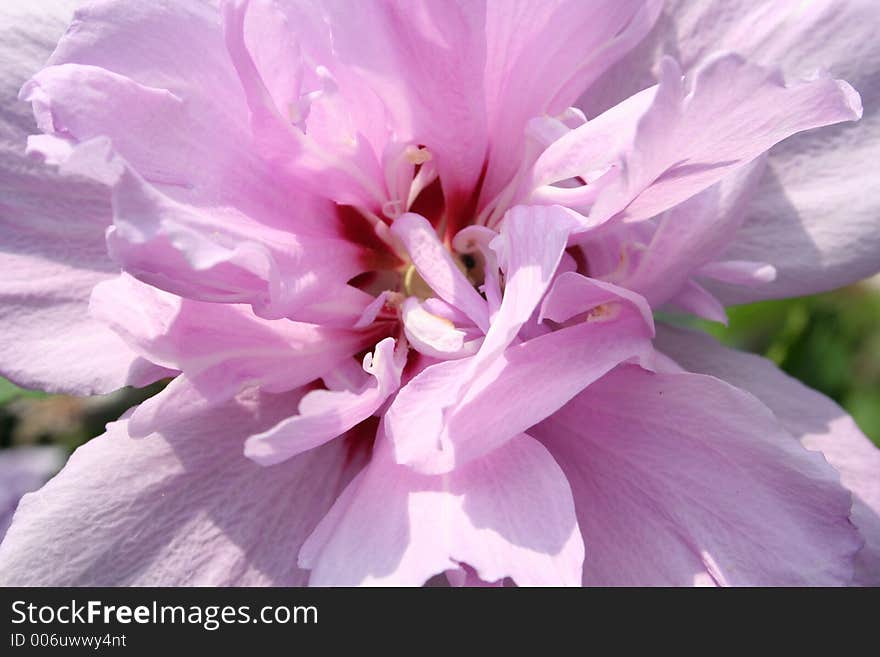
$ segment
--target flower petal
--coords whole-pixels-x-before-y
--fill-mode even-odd
[[[558,206],[518,206],[506,213],[499,236],[491,243],[506,278],[504,297],[479,350],[473,357],[433,365],[413,378],[398,394],[385,416],[385,425],[399,463],[406,463],[430,474],[446,471],[492,449],[545,417],[597,377],[618,363],[640,353],[652,328],[645,329],[642,318],[626,317],[622,331],[623,338],[593,367],[585,366],[580,356],[566,357],[563,351],[571,346],[579,349],[582,331],[602,342],[608,332],[590,326],[533,340],[510,350],[510,359],[504,353],[532,314],[549,286],[566,247],[568,237],[576,224],[566,210]],[[489,432],[479,431],[479,441],[473,429],[484,423],[487,410],[494,418],[499,400],[503,404],[511,403],[509,415]],[[548,354],[554,354],[566,375],[546,381],[553,368],[544,365]],[[460,409],[463,429],[453,431],[450,424]],[[435,251],[449,258],[437,241]],[[434,235],[426,221],[422,232]],[[534,394],[536,385],[547,385],[539,394]]]
[[[254,315],[248,307],[230,304],[211,304],[182,299],[143,284],[127,275],[96,286],[92,301],[92,312],[116,331],[133,349],[163,367],[184,372],[188,384],[197,390],[185,394],[191,403],[196,397],[215,403],[228,400],[246,386],[257,385],[270,392],[289,390],[308,383],[375,340],[376,330],[337,329],[283,320],[264,320]],[[137,415],[151,408],[159,420],[174,421],[173,415],[162,418],[158,410],[181,394],[182,388],[176,386],[147,401]]]
[[[783,425],[809,449],[822,452],[832,466],[840,472],[842,484],[854,493],[851,519],[867,543],[857,557],[856,584],[870,586],[880,585],[880,451],[862,433],[849,415],[834,402],[782,372],[770,361],[757,356],[725,348],[705,334],[662,326],[658,332],[657,346],[691,371],[714,375],[755,395],[770,408]]]
[[[482,580],[492,582],[510,577],[521,586],[579,585],[584,551],[575,519],[570,490],[558,465],[538,442],[523,434],[487,456],[447,476],[423,476],[393,462],[386,445],[380,443],[369,467],[354,481],[300,551],[299,565],[312,570],[309,583],[316,586],[387,585],[420,586],[432,576],[468,563]]]
[[[106,138],[98,137],[76,146],[62,167],[63,171],[95,178],[113,187],[114,224],[107,234],[107,242],[111,255],[129,272],[147,283],[180,295],[204,301],[249,303],[262,315],[273,319],[288,316],[298,319],[351,326],[373,298],[347,284],[347,280],[368,268],[366,251],[340,236],[309,235],[271,228],[232,208],[204,209],[175,201],[144,180],[115,152]],[[332,216],[326,216],[329,227],[335,224]]]
[[[0,373],[24,387],[83,395],[106,393],[130,383],[142,386],[154,378],[147,363],[142,362],[115,334],[88,315],[88,299],[94,285],[115,275],[119,268],[105,255],[104,232],[111,216],[109,196],[99,185],[64,178],[41,163],[25,157],[26,135],[34,130],[33,115],[15,97],[20,86],[45,62],[72,15],[75,2],[53,0],[39,5],[4,3],[0,9],[0,58],[4,63],[0,75],[0,231],[3,235],[0,289],[0,324],[4,338],[0,347]]]
[[[484,162],[487,139],[485,100],[482,94],[484,79],[486,15],[481,3],[449,2],[438,4],[425,0],[391,3],[369,1],[353,3],[342,0],[332,0],[321,5],[332,35],[334,51],[340,62],[360,73],[384,103],[398,140],[426,146],[433,155],[443,184],[446,201],[454,215],[468,199]]]
[[[647,355],[653,326],[645,321],[643,300],[640,307],[616,295],[606,311],[568,328],[546,334],[511,347],[475,372],[473,363],[479,356],[433,365],[413,378],[398,394],[385,416],[385,428],[393,444],[395,459],[422,472],[433,473],[449,472],[489,452],[550,415],[585,388],[623,361]],[[588,303],[580,312],[591,310]]]
[[[79,586],[304,585],[307,575],[296,566],[296,551],[363,462],[340,440],[274,468],[262,468],[244,457],[240,450],[245,437],[272,424],[290,411],[287,397],[242,399],[140,441],[127,436],[125,420],[110,425],[108,433],[87,443],[74,453],[64,470],[40,491],[24,497],[0,551],[0,580],[5,585],[32,586]]]
[[[617,214],[626,221],[635,221],[653,216],[689,198],[755,158],[786,137],[803,130],[861,118],[862,110],[858,94],[844,81],[824,79],[787,85],[778,72],[749,63],[735,54],[721,54],[705,62],[683,82],[678,65],[670,58],[663,59],[660,83],[651,106],[639,121],[631,152],[625,154],[622,163],[624,174],[603,190],[591,211],[591,218],[598,221]]]
[[[691,276],[711,274],[711,268],[707,271],[703,266],[714,261],[725,249],[746,216],[746,210],[756,184],[764,172],[764,159],[760,158],[729,175],[711,187],[673,208],[658,218],[656,230],[631,273],[623,278],[621,284],[645,296],[653,307],[657,307],[683,291]]]
[[[71,170],[114,186],[115,227],[108,239],[113,254],[131,273],[174,292],[208,300],[252,302],[265,316],[279,317],[296,314],[297,319],[311,321],[356,320],[370,299],[345,283],[367,268],[365,249],[350,242],[333,205],[292,185],[259,156],[250,137],[247,107],[228,63],[216,12],[209,6],[156,5],[119,16],[116,2],[79,11],[75,28],[65,36],[52,58],[53,65],[38,73],[22,90],[22,96],[32,101],[41,129],[76,145],[111,139],[113,150],[92,145],[92,154],[71,155],[80,164]],[[180,76],[180,62],[165,69],[168,48],[155,44],[184,29],[179,41],[205,48],[200,54],[184,53],[186,75]],[[106,53],[114,53],[122,41],[126,52],[110,62]],[[303,271],[319,272],[320,285]],[[33,141],[38,150],[46,141]]]
[[[556,279],[541,306],[539,321],[546,319],[559,323],[567,322],[576,316],[608,304],[623,302],[638,311],[646,327],[653,333],[654,323],[651,308],[643,297],[627,289],[599,280],[586,277],[573,271],[561,273]]]
[[[136,7],[114,1],[89,4],[77,10],[73,25],[60,41],[49,63],[68,67],[43,70],[44,91],[53,99],[53,109],[70,117],[74,108],[89,110],[77,113],[74,135],[80,142],[101,134],[112,138],[117,151],[140,173],[178,201],[198,205],[233,205],[248,214],[289,220],[291,193],[268,183],[275,174],[250,148],[248,109],[225,48],[218,12],[210,3],[145,3]],[[125,102],[125,111],[112,112],[112,106],[97,102],[108,75],[148,89],[162,90],[179,101],[160,112],[146,114],[131,95],[118,97],[119,84],[112,89],[116,102]],[[105,71],[105,76],[78,89],[74,79],[66,79],[62,72],[87,69]]]
[[[361,139],[360,133],[348,134],[341,112],[333,112],[329,138],[321,139],[321,126],[314,126],[313,107],[307,105],[300,111],[300,106],[308,96],[299,89],[279,89],[276,83],[282,73],[267,67],[267,60],[276,60],[275,66],[287,67],[287,85],[296,84],[308,57],[317,53],[304,53],[291,41],[296,35],[285,33],[287,28],[303,22],[305,30],[311,28],[319,35],[326,31],[326,25],[313,26],[296,14],[291,23],[277,7],[263,3],[252,3],[248,0],[230,0],[223,3],[223,29],[226,45],[248,105],[255,149],[264,160],[288,177],[293,187],[303,188],[341,203],[376,208],[383,198],[376,156]],[[335,83],[325,61],[317,67],[325,71],[325,86],[334,87],[329,94],[327,89],[313,93],[337,96]],[[310,114],[309,125],[303,130],[304,114]],[[332,100],[322,99],[322,105],[335,104]],[[269,43],[280,38],[271,52]],[[287,107],[276,105],[280,99]]]
[[[662,375],[627,365],[606,376],[542,424],[530,430],[554,454],[570,481],[589,556],[584,567],[585,585],[832,585],[847,584],[852,576],[852,560],[861,543],[848,518],[850,499],[832,468],[820,456],[804,449],[786,433],[770,411],[752,396],[712,377],[687,373]]]
[[[15,155],[0,154],[3,173],[0,185],[0,229],[5,237],[0,262],[4,274],[0,283],[0,322],[4,337],[0,346],[0,373],[24,387],[84,395],[106,393],[128,384],[144,385],[153,379],[146,371],[147,365],[113,332],[89,315],[89,297],[94,286],[117,275],[118,269],[107,257],[102,234],[109,219],[109,204],[104,191],[93,185],[65,180],[35,164],[19,166],[21,160]]]
[[[364,370],[375,379],[375,384],[370,383],[359,391],[339,390],[315,390],[307,393],[299,403],[299,414],[282,421],[270,429],[250,437],[246,442],[244,452],[247,457],[264,466],[273,465],[321,445],[339,436],[375,413],[387,399],[399,387],[403,366],[402,360],[394,355],[394,338],[386,338],[377,344],[373,354],[364,358]]]
[[[66,453],[60,446],[25,446],[0,449],[0,481],[4,482],[0,494],[0,541],[2,541],[21,497],[26,493],[36,490],[61,468],[65,461]]]
[[[812,4],[795,27],[765,44],[773,50],[758,57],[774,58],[798,71],[811,72],[819,67],[849,81],[861,94],[866,112],[860,123],[801,134],[770,151],[769,172],[758,189],[751,214],[727,254],[728,258],[772,263],[778,274],[774,282],[747,290],[725,288],[725,303],[739,303],[760,299],[796,296],[834,289],[880,272],[880,232],[877,227],[880,202],[876,194],[864,192],[875,183],[873,172],[880,142],[880,47],[875,36],[880,23],[874,2],[858,0],[826,1]]]
[[[579,177],[588,182],[594,181],[614,163],[615,155],[626,149],[632,143],[639,120],[651,106],[655,99],[657,90],[656,85],[632,95],[593,119],[574,129],[568,130],[550,144],[539,156],[533,166],[529,183],[533,189]],[[554,192],[559,193],[562,188],[555,187]]]
[[[456,328],[454,324],[448,319],[432,313],[415,297],[409,297],[404,302],[401,309],[401,318],[407,339],[412,347],[425,355],[441,359],[455,358],[460,355],[467,355],[463,352],[466,335],[465,331]]]
[[[0,50],[4,64],[0,73],[0,140],[6,145],[14,145],[19,153],[22,136],[34,130],[33,117],[26,106],[16,101],[17,92],[28,78],[43,66],[70,22],[75,8],[79,4],[78,0],[46,0],[37,6],[29,3],[4,3],[0,9]]]
[[[570,214],[559,206],[516,206],[505,215],[499,237],[491,243],[505,277],[505,288],[500,307],[494,317],[475,363],[486,363],[499,354],[512,342],[522,327],[531,316],[546,292],[561,260],[570,234],[575,226]]]
[[[391,228],[392,234],[402,241],[407,252],[420,276],[438,296],[468,315],[478,327],[484,330],[488,329],[488,310],[486,304],[462,272],[455,264],[450,253],[440,241],[434,229],[426,219],[414,213],[406,213],[395,220]]]
[[[725,308],[721,302],[703,287],[694,281],[689,280],[684,285],[682,289],[669,300],[669,305],[675,308],[705,319],[727,325],[728,320]]]
[[[577,0],[553,0],[538,2],[523,0],[490,0],[487,4],[487,42],[486,93],[491,140],[484,199],[491,200],[512,177],[524,155],[526,125],[529,120],[538,117],[559,115],[571,105],[580,93],[640,40],[650,29],[657,17],[662,3],[653,1],[603,0],[587,3]]]
[[[815,293],[846,285],[879,271],[880,234],[877,230],[878,196],[863,191],[873,183],[872,173],[880,138],[880,84],[876,83],[880,65],[880,45],[874,37],[879,23],[875,3],[870,0],[818,0],[807,3],[769,3],[758,0],[678,0],[668,3],[652,35],[585,95],[582,104],[590,117],[655,82],[656,63],[663,54],[674,54],[685,70],[691,70],[718,49],[736,51],[759,64],[781,67],[786,74],[809,76],[819,69],[849,82],[861,94],[866,112],[860,122],[799,134],[770,150],[769,172],[758,189],[750,214],[728,258],[771,263],[779,273],[775,281],[749,290],[728,286],[716,286],[727,304]]]

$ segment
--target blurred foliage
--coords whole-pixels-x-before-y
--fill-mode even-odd
[[[45,397],[46,393],[21,389],[12,383],[0,377],[0,407],[11,401],[20,398],[38,398]]]
[[[124,388],[107,395],[85,398],[81,398],[64,395],[53,395],[23,389],[0,377],[0,448],[18,445],[53,444],[63,446],[70,452],[80,445],[103,432],[107,423],[116,420],[128,409],[160,391],[166,382],[160,382],[142,389]]]
[[[880,288],[862,284],[826,294],[729,308],[729,327],[702,321],[700,326],[730,346],[764,355],[807,385],[831,397],[849,412],[867,435],[880,445]],[[117,418],[129,408],[161,390],[166,381],[143,389],[127,388],[105,396],[83,399],[23,390],[0,378],[0,448],[18,444],[52,443],[63,445],[70,451],[103,431],[106,423]]]
[[[772,360],[785,371],[809,386],[832,398],[848,411],[863,430],[876,444],[880,445],[880,289],[864,283],[833,292],[813,296],[751,304],[728,309],[729,327],[705,321],[700,324],[703,328],[729,346],[763,355]]]

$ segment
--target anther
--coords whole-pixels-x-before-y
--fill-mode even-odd
[[[413,165],[421,165],[433,159],[432,153],[427,148],[421,147],[408,146],[405,151],[405,157],[408,162]]]

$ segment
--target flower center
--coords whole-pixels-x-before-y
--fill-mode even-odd
[[[437,295],[418,272],[414,264],[410,263],[404,268],[402,276],[402,290],[405,296],[413,296],[423,301]],[[452,259],[456,266],[477,290],[483,284],[484,276],[484,269],[482,259],[478,254],[469,253],[457,254],[453,252]]]
[[[434,292],[417,271],[415,265],[411,264],[405,269],[403,276],[403,291],[406,296],[413,296],[423,300],[435,296]]]

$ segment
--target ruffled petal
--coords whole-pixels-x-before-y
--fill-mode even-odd
[[[369,295],[347,285],[349,279],[369,267],[369,257],[363,248],[342,238],[341,234],[330,236],[284,231],[266,226],[233,208],[205,209],[176,201],[149,184],[120,157],[105,137],[96,137],[74,147],[61,171],[91,177],[113,188],[113,225],[107,233],[107,246],[112,257],[127,271],[150,284],[177,294],[205,301],[249,303],[263,316],[274,318],[289,316],[302,320],[349,325],[354,323],[372,299]],[[329,228],[337,225],[332,215],[326,215]]]
[[[795,135],[770,151],[768,172],[756,191],[748,219],[728,253],[729,259],[771,263],[777,270],[777,280],[750,290],[729,286],[714,286],[726,303],[741,303],[761,299],[803,295],[837,288],[880,271],[880,234],[877,230],[878,196],[863,191],[871,186],[880,129],[880,87],[880,46],[875,36],[880,21],[873,0],[819,0],[808,3],[768,3],[757,0],[675,0],[668,3],[652,35],[589,91],[580,102],[589,116],[596,114],[655,82],[658,61],[663,54],[675,55],[685,70],[691,70],[719,49],[735,51],[758,63],[781,68],[786,75],[809,77],[819,70],[848,81],[861,94],[866,113],[859,122]]]
[[[364,359],[364,370],[373,377],[375,383],[369,383],[360,390],[317,390],[309,392],[299,402],[299,414],[284,420],[270,429],[250,437],[245,444],[245,455],[261,465],[274,465],[327,442],[339,436],[375,413],[399,386],[404,363],[394,353],[395,343],[393,338],[386,338],[377,344],[373,353]]]
[[[485,340],[475,361],[479,364],[488,362],[503,351],[514,339],[522,327],[529,319],[546,292],[561,260],[570,234],[576,225],[565,209],[558,206],[517,206],[507,213],[502,224],[499,237],[491,243],[505,277],[505,289],[500,307],[494,316]]]
[[[88,315],[88,299],[94,285],[115,275],[118,269],[105,253],[104,232],[111,216],[109,196],[99,185],[64,178],[40,163],[24,156],[27,135],[34,130],[33,118],[26,105],[15,100],[18,89],[45,62],[72,15],[75,2],[53,0],[37,6],[5,2],[0,10],[0,58],[5,63],[0,72],[0,231],[3,235],[0,289],[0,324],[4,336],[0,349],[0,373],[24,387],[84,395],[106,393],[130,383],[142,385],[152,378],[147,365],[112,332]]]
[[[860,118],[862,114],[860,98],[850,85],[840,80],[824,79],[787,85],[777,71],[751,64],[735,54],[721,54],[706,61],[683,81],[677,64],[667,57],[662,63],[661,80],[652,104],[639,121],[631,151],[624,154],[621,164],[623,174],[601,192],[589,214],[598,221],[616,214],[628,222],[649,218],[691,197],[752,160],[786,137],[805,130]]]
[[[866,586],[880,586],[880,451],[859,429],[850,416],[834,402],[782,372],[770,360],[722,347],[712,338],[704,334],[662,326],[658,331],[657,346],[689,370],[716,376],[758,397],[805,447],[822,453],[840,473],[842,484],[854,493],[850,518],[867,543],[857,556],[855,583]]]
[[[345,282],[369,267],[367,250],[351,242],[333,205],[292,185],[258,154],[250,134],[248,110],[228,62],[216,11],[209,6],[155,5],[121,15],[115,3],[84,9],[53,55],[52,64],[26,83],[21,95],[32,102],[41,129],[58,140],[34,139],[31,147],[57,159],[59,144],[82,145],[69,153],[68,171],[92,177],[113,186],[114,227],[108,238],[112,254],[127,270],[155,285],[180,294],[211,301],[251,302],[264,316],[295,316],[302,321],[354,322],[371,299]],[[179,53],[186,70],[175,64],[166,69],[168,47],[160,53],[154,39],[164,40],[183,29],[179,47],[203,47],[199,54]],[[111,62],[107,57],[125,42],[125,52]]]
[[[448,359],[468,355],[465,345],[466,332],[456,327],[449,319],[432,313],[414,297],[409,297],[404,302],[401,308],[401,319],[409,345],[423,354],[440,359]]]
[[[425,218],[413,213],[406,213],[392,223],[391,232],[402,242],[418,273],[436,295],[463,312],[479,327],[485,331],[488,327],[488,310],[486,304],[459,268],[455,264],[450,253],[440,241],[433,227]]]
[[[193,403],[196,397],[213,404],[228,400],[246,386],[257,385],[270,392],[278,392],[299,387],[319,377],[337,364],[373,342],[377,334],[375,329],[360,330],[338,329],[283,320],[264,320],[254,315],[248,307],[231,304],[212,304],[183,299],[148,286],[127,275],[98,285],[92,298],[92,312],[110,326],[135,350],[151,361],[170,369],[182,371],[191,390],[184,397]],[[140,415],[147,413],[163,421],[174,421],[176,417],[165,405],[181,395],[183,388],[175,386],[148,400],[136,413],[134,424],[141,427]]]
[[[105,192],[96,186],[65,180],[33,163],[19,167],[21,159],[14,155],[0,155],[3,172],[0,188],[0,229],[5,237],[0,262],[4,274],[0,283],[0,321],[4,337],[0,346],[0,373],[24,387],[83,395],[107,393],[128,384],[144,385],[152,378],[143,374],[147,364],[112,331],[90,316],[88,306],[92,290],[96,285],[117,276],[118,268],[107,256],[103,233],[109,218],[109,204]]]
[[[840,484],[837,474],[821,456],[804,449],[789,436],[770,411],[753,397],[715,378],[692,373],[659,374],[626,365],[605,377],[529,433],[543,441],[565,471],[571,485],[588,554],[584,569],[585,585],[839,585],[849,583],[853,573],[853,559],[862,542],[848,519],[851,497]]]
[[[621,362],[647,355],[653,330],[647,306],[609,292],[606,285],[603,296],[584,294],[569,316],[586,314],[586,320],[511,347],[481,368],[474,370],[473,363],[479,356],[441,363],[427,368],[408,383],[397,396],[385,416],[385,428],[392,442],[396,460],[423,472],[436,473],[451,471],[493,450],[548,416]],[[590,287],[590,279],[579,277]]]
[[[651,317],[645,320],[644,306],[636,311],[631,299],[624,299],[625,313],[614,303],[615,312],[590,318],[598,322],[543,336],[509,348],[546,293],[564,253],[567,241],[576,223],[565,209],[558,206],[517,206],[506,214],[498,237],[490,243],[505,275],[505,293],[479,351],[472,357],[436,364],[419,373],[401,390],[387,412],[384,423],[398,461],[431,473],[445,472],[491,450],[547,416],[598,377],[622,361],[641,354],[653,330]],[[601,359],[588,358],[585,350],[590,338],[607,345]],[[593,309],[585,305],[564,319]],[[499,419],[486,431],[486,417]],[[434,235],[424,220],[423,233]],[[609,320],[616,320],[620,314],[620,323],[605,324]],[[456,270],[464,286],[467,280]],[[443,249],[437,241],[435,251]],[[444,271],[455,268],[449,263]]]
[[[384,104],[398,141],[426,146],[432,154],[440,175],[449,212],[454,216],[468,199],[484,163],[487,140],[485,101],[483,97],[487,15],[481,3],[449,2],[438,4],[424,0],[413,0],[402,3],[360,2],[354,4],[343,0],[332,0],[321,5],[339,62],[352,69],[365,79]]]
[[[622,277],[621,284],[645,296],[653,307],[658,307],[674,297],[686,292],[690,277],[697,276],[711,276],[719,269],[721,276],[730,271],[713,264],[728,245],[732,235],[744,221],[747,208],[756,184],[764,172],[764,159],[760,158],[752,163],[725,177],[722,181],[664,213],[657,220],[657,228],[630,272]],[[758,266],[766,269],[767,265],[762,264]]]
[[[92,70],[93,74],[79,90],[76,81],[51,68],[40,74],[37,83],[54,102],[52,110],[69,116],[78,108],[69,136],[83,141],[100,134],[112,138],[115,148],[134,168],[176,200],[197,205],[232,205],[271,224],[270,216],[289,224],[291,203],[297,196],[272,183],[275,173],[252,151],[247,108],[224,44],[219,13],[210,3],[151,2],[132,7],[122,2],[90,3],[77,11],[74,22],[59,43],[49,63],[53,65],[71,65],[61,71]],[[109,75],[146,89],[160,90],[177,101],[151,114],[143,111],[142,97],[122,96],[118,84],[110,92],[114,103],[124,103],[124,111],[113,111],[113,105],[99,102]],[[106,72],[96,80],[97,70]]]
[[[4,65],[0,71],[0,140],[20,153],[22,136],[32,132],[34,127],[33,118],[26,105],[16,102],[16,94],[26,80],[43,66],[70,22],[79,0],[46,0],[37,6],[29,3],[4,3],[0,9],[0,44]]]
[[[491,0],[487,5],[487,36],[486,93],[491,139],[484,198],[490,201],[515,173],[524,155],[526,125],[531,118],[560,115],[574,102],[577,96],[647,34],[659,14],[662,3],[653,1],[608,0],[586,3],[579,0],[556,0],[537,2],[514,0]]]
[[[331,57],[329,43],[321,43],[317,52],[308,52],[311,43],[329,35],[316,6],[305,5],[290,7],[292,16],[288,17],[276,7],[267,3],[252,3],[248,0],[231,0],[223,3],[223,29],[226,46],[248,106],[255,151],[288,180],[290,185],[342,203],[377,209],[384,198],[376,154],[349,123],[352,116],[345,111],[345,92],[339,93],[338,84],[328,66]],[[312,73],[321,86],[310,93],[304,92],[302,75],[310,57],[320,62]],[[315,36],[297,44],[300,31],[313,30]],[[323,122],[315,116],[329,109],[329,115]],[[310,102],[310,96],[318,96],[319,102]],[[372,103],[361,102],[366,111]],[[281,76],[288,79],[279,87]],[[280,66],[287,71],[275,71]],[[366,100],[361,94],[357,100]]]
[[[432,576],[468,563],[482,581],[493,582],[509,577],[522,586],[578,586],[584,554],[569,488],[558,465],[538,442],[523,434],[486,457],[446,476],[423,476],[393,462],[386,445],[380,443],[369,467],[352,483],[305,544],[299,555],[300,566],[311,569],[309,584],[319,586],[386,585],[420,586]]]
[[[289,411],[289,400],[282,396],[241,399],[140,441],[127,436],[125,419],[110,425],[108,433],[87,443],[73,454],[64,470],[40,491],[24,497],[0,550],[0,582],[8,586],[212,586],[303,585],[308,575],[296,566],[296,552],[364,460],[341,440],[274,468],[266,469],[243,457],[243,438],[276,422]]]

